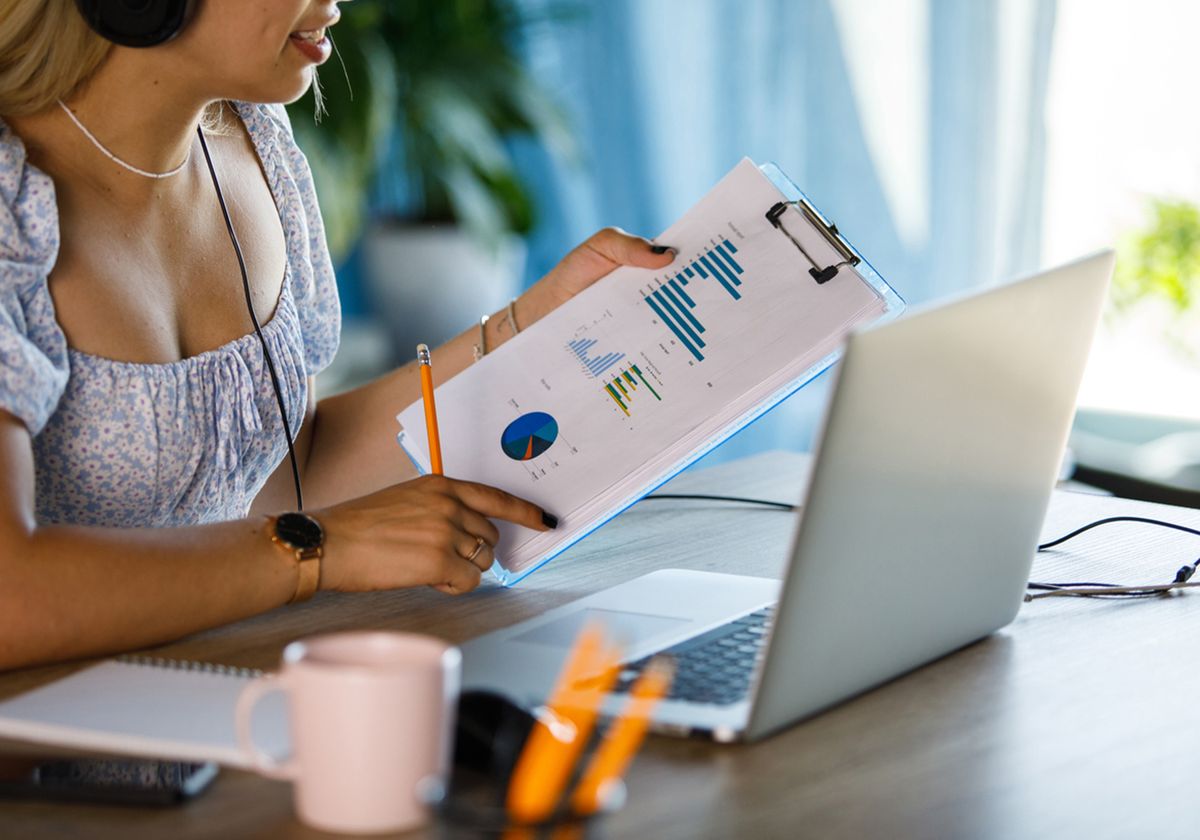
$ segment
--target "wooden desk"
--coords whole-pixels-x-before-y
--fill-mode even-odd
[[[1135,603],[1050,600],[1025,605],[1014,624],[983,641],[754,746],[723,746],[653,737],[630,773],[630,804],[606,825],[608,836],[645,838],[820,837],[1027,838],[1040,837],[1192,837],[1200,833],[1191,804],[1200,752],[1193,714],[1200,692],[1195,639],[1200,622],[1200,591]],[[161,648],[156,654],[272,668],[288,640],[306,634],[354,628],[417,630],[461,641],[659,567],[673,566],[779,576],[791,520],[787,514],[732,505],[655,501],[638,505],[510,592],[493,587],[454,600],[429,590],[360,596],[331,595]],[[289,786],[227,769],[207,794],[184,808],[160,811],[36,803],[0,803],[0,837],[320,837],[293,820]],[[1148,526],[1115,524],[1036,564],[1035,579],[1168,580],[1200,551],[1200,538]],[[804,456],[772,453],[680,477],[671,489],[753,494],[784,500],[796,498],[806,463]],[[1057,494],[1044,532],[1049,537],[1101,516],[1135,512],[1200,527],[1200,512],[1077,494]],[[0,676],[0,695],[9,695],[65,672],[49,667]],[[733,529],[743,536],[745,547],[731,554],[716,537]]]

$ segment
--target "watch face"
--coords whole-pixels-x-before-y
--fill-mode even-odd
[[[311,517],[302,513],[287,513],[279,516],[275,525],[275,535],[292,547],[304,550],[313,549],[323,545],[323,532],[319,523]]]

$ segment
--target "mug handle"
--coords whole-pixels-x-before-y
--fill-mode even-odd
[[[289,686],[283,676],[267,675],[256,679],[245,686],[238,698],[235,711],[235,720],[238,746],[241,752],[248,758],[253,769],[270,778],[291,780],[295,779],[297,767],[294,755],[282,762],[277,761],[254,744],[251,728],[253,708],[264,695],[277,691],[286,692]]]

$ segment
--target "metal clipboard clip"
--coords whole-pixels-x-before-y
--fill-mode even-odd
[[[835,277],[841,267],[858,265],[862,260],[851,251],[847,242],[842,238],[835,225],[829,222],[804,198],[793,201],[777,202],[765,215],[772,225],[789,239],[804,256],[811,266],[809,272],[818,284],[823,284]],[[823,267],[815,260],[797,237],[787,230],[783,223],[782,218],[788,207],[795,207],[811,225],[842,258],[839,262]]]

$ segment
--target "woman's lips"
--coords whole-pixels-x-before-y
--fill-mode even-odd
[[[294,32],[289,35],[289,41],[294,46],[309,60],[319,64],[328,59],[331,53],[332,45],[326,34],[326,27],[320,29]]]

